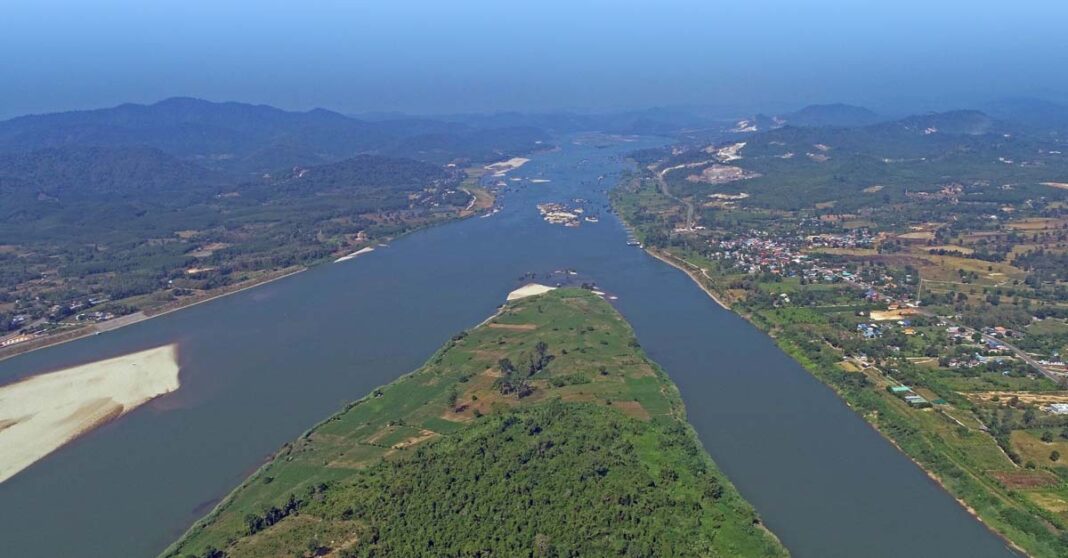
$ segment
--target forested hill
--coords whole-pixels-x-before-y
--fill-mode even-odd
[[[212,169],[241,174],[266,172],[296,165],[306,166],[341,160],[364,152],[422,158],[441,164],[455,159],[481,161],[490,161],[526,153],[544,147],[549,138],[539,129],[526,128],[517,133],[515,127],[482,126],[422,119],[403,119],[368,122],[323,109],[300,112],[286,111],[268,106],[230,102],[218,103],[188,98],[172,98],[151,105],[127,104],[104,109],[26,116],[0,122],[0,152],[27,151],[64,146],[141,146],[152,147]],[[432,150],[420,149],[425,142],[434,145]]]
[[[492,205],[493,197],[472,183],[460,188],[466,169],[552,147],[540,128],[493,120],[476,123],[405,117],[368,121],[321,109],[298,113],[262,105],[175,98],[148,105],[127,104],[105,109],[27,116],[0,122],[0,343],[17,338],[19,345],[0,349],[1,354],[81,332],[121,315],[183,305],[312,264],[328,261],[418,228],[473,214]]]
[[[876,113],[867,108],[846,104],[837,103],[821,105],[809,105],[795,112],[780,116],[779,120],[790,126],[803,127],[851,127],[868,125],[876,123],[884,119]]]
[[[342,189],[369,188],[418,189],[443,184],[450,175],[441,167],[408,159],[367,155],[360,155],[356,157],[333,163],[306,168],[298,167],[278,175],[269,175],[248,184],[254,185],[260,182],[277,184],[284,183],[295,185],[300,189],[310,193],[334,191]]]
[[[676,386],[642,352],[628,324],[604,300],[584,289],[562,289],[510,303],[485,324],[454,337],[419,370],[379,389],[282,448],[277,455],[164,554],[167,558],[368,557],[611,557],[626,556],[689,557],[778,557],[787,554],[702,448],[686,418]]]
[[[208,169],[150,147],[90,147],[71,145],[26,152],[0,154],[0,337],[15,330],[42,339],[128,313],[195,301],[229,288],[268,278],[277,273],[328,260],[415,228],[467,215],[472,195],[458,188],[463,171],[404,158],[363,155],[323,165],[290,167],[263,175],[243,177]]]
[[[94,147],[68,146],[21,153],[0,154],[0,191],[5,196],[28,196],[41,203],[92,199],[98,201],[116,197],[125,198],[164,195],[185,197],[210,191],[227,182],[226,178],[192,163],[180,160],[154,148],[140,147]],[[12,198],[6,198],[3,208],[6,212],[29,209],[12,202]]]
[[[675,192],[706,201],[734,195],[737,205],[792,210],[821,206],[841,212],[853,211],[875,200],[887,204],[907,201],[908,196],[938,196],[942,188],[963,188],[962,201],[976,202],[980,205],[954,206],[960,211],[970,208],[989,215],[1005,204],[1029,200],[1042,204],[1064,200],[1066,191],[1048,185],[1063,182],[1068,174],[1067,144],[1055,136],[1031,133],[1027,127],[972,110],[920,114],[864,126],[838,127],[833,126],[803,127],[787,125],[763,131],[731,133],[714,146],[696,145],[665,157],[658,166],[669,170],[664,178]],[[640,154],[644,161],[656,160],[656,153]]]

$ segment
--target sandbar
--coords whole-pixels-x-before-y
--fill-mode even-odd
[[[171,344],[118,357],[77,366],[54,372],[32,376],[0,388],[0,483],[79,436],[138,407],[154,398],[179,389],[179,370],[176,345]]]
[[[522,157],[514,157],[506,161],[498,162],[485,166],[485,169],[493,173],[493,176],[498,177],[504,176],[508,172],[520,168],[530,160]]]
[[[528,297],[542,294],[556,289],[552,287],[536,283],[530,283],[509,293],[506,300],[511,301],[517,300]]]
[[[373,252],[374,248],[369,246],[349,254],[336,259],[333,263],[338,263],[350,260],[367,253]]]

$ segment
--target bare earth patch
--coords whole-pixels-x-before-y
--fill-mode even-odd
[[[734,166],[717,164],[714,164],[703,169],[700,175],[689,175],[686,179],[691,182],[702,182],[712,184],[722,184],[735,181],[755,178],[761,176],[761,174]]]
[[[1020,471],[1013,471],[991,472],[990,474],[997,479],[1008,488],[1012,489],[1029,488],[1035,488],[1053,485],[1058,483],[1059,479],[1053,474],[1047,471],[1031,470],[1022,470]]]
[[[643,420],[649,420],[651,417],[647,410],[637,401],[624,401],[620,402],[613,402],[612,406],[630,417],[637,418]]]
[[[513,331],[531,331],[537,329],[537,324],[507,324],[494,322],[487,325],[491,329],[497,329]]]

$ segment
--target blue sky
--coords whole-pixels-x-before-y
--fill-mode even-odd
[[[175,95],[264,103],[297,110],[321,106],[345,112],[390,111],[433,113],[569,109],[597,111],[655,106],[702,105],[733,111],[790,109],[812,102],[848,101],[890,111],[965,106],[1004,96],[1029,95],[1063,100],[1068,97],[1068,2],[1061,0],[970,1],[758,0],[614,0],[433,0],[346,1],[328,0],[5,0],[0,25],[0,116],[112,105],[125,101],[150,102]]]

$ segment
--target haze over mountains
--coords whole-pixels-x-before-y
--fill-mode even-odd
[[[301,112],[289,112],[267,106],[232,102],[216,103],[187,98],[172,98],[150,105],[125,104],[113,108],[20,117],[0,123],[0,151],[22,151],[78,145],[123,147],[132,146],[152,147],[212,169],[235,173],[265,172],[294,165],[311,165],[334,161],[362,153],[395,154],[400,153],[428,160],[450,160],[454,158],[491,158],[532,149],[547,138],[541,130],[518,126],[485,129],[463,124],[416,119],[365,122],[323,109]]]
[[[149,105],[125,104],[110,108],[19,117],[0,122],[0,190],[15,200],[35,196],[44,199],[90,194],[133,194],[151,191],[193,194],[248,181],[263,174],[285,174],[289,169],[334,163],[359,155],[406,158],[433,164],[495,161],[551,147],[552,135],[587,130],[689,137],[701,142],[730,130],[747,133],[781,129],[833,128],[836,142],[877,147],[890,156],[907,141],[891,147],[892,139],[916,134],[940,137],[951,135],[1023,134],[1060,139],[1068,128],[1068,107],[1047,101],[1019,98],[990,102],[985,111],[963,110],[898,117],[882,115],[863,107],[844,104],[813,105],[775,116],[759,114],[735,123],[712,117],[696,109],[660,109],[591,115],[574,113],[462,115],[432,118],[389,115],[373,119],[358,119],[323,109],[295,113],[263,105],[173,98]]]

